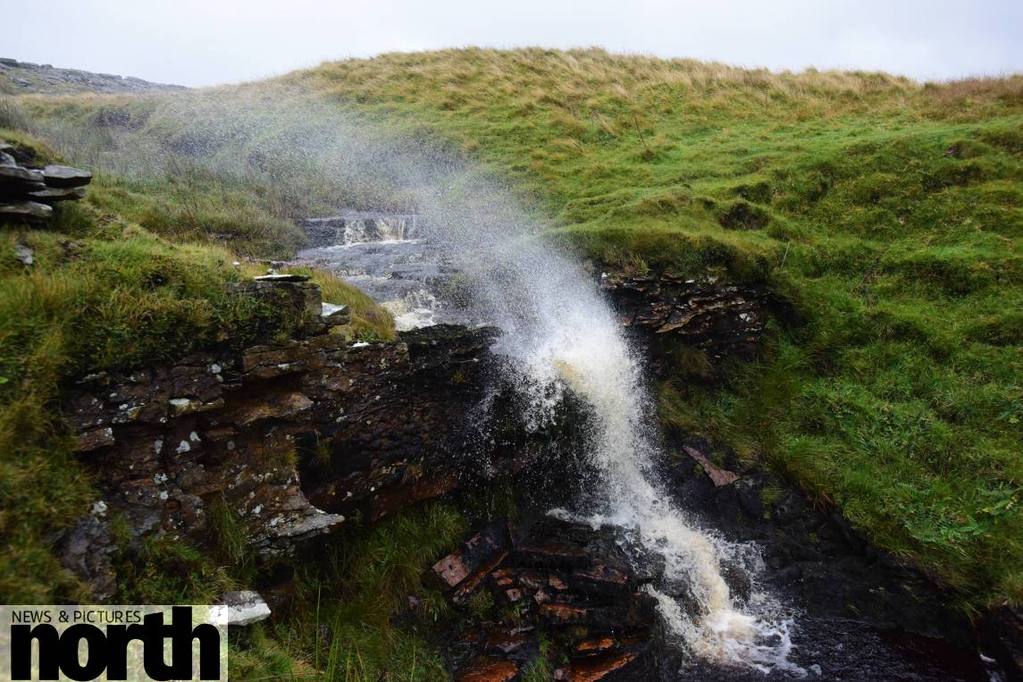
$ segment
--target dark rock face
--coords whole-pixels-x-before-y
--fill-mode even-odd
[[[738,541],[755,541],[761,549],[767,569],[764,576],[773,591],[799,610],[792,660],[807,669],[814,664],[823,668],[822,679],[986,680],[988,676],[977,650],[990,650],[983,640],[979,642],[970,622],[928,578],[897,559],[879,552],[834,510],[818,508],[801,492],[768,472],[743,467],[735,456],[697,438],[674,433],[669,441],[679,456],[664,472],[679,501],[707,525]],[[699,668],[692,669],[693,679],[746,679]]]
[[[710,379],[721,361],[729,357],[752,360],[758,349],[769,316],[776,305],[760,287],[718,283],[714,278],[688,279],[668,273],[641,275],[631,275],[618,271],[603,271],[600,277],[600,287],[607,295],[624,326],[632,328],[651,351],[651,357],[662,371],[680,345],[696,351],[701,355],[705,377]]]
[[[1023,680],[1023,608],[1003,605],[989,613],[982,624],[982,632],[985,642],[1004,667],[1010,682],[1017,682]]]
[[[47,221],[53,214],[52,204],[59,201],[76,200],[83,198],[85,194],[84,186],[91,181],[92,176],[89,172],[65,166],[51,165],[41,169],[31,167],[34,160],[25,151],[0,141],[0,219],[38,223]]]
[[[459,642],[448,650],[458,681],[514,679],[539,657],[541,636],[551,643],[548,659],[567,661],[555,672],[555,679],[575,680],[624,679],[650,679],[655,676],[654,636],[657,620],[654,599],[640,590],[644,578],[635,574],[615,541],[613,531],[544,517],[525,529],[510,529],[505,521],[494,522],[466,540],[460,549],[436,562],[432,568],[456,606],[463,606],[478,592],[488,590],[505,611],[516,615],[483,623],[464,632]]]
[[[192,355],[172,365],[85,377],[65,392],[64,411],[77,439],[77,452],[95,474],[103,498],[63,541],[65,563],[90,582],[98,596],[108,596],[111,583],[107,525],[115,514],[125,519],[134,539],[155,533],[186,537],[201,545],[209,539],[211,508],[222,503],[240,521],[249,542],[265,557],[291,553],[296,544],[337,527],[354,513],[373,521],[411,503],[445,494],[468,482],[518,471],[557,437],[553,432],[525,433],[514,410],[504,406],[495,357],[488,350],[497,335],[493,329],[438,326],[404,333],[397,343],[350,343],[319,315],[320,290],[309,282],[263,281],[241,284],[235,293],[274,301],[284,315],[302,315],[311,322],[298,339],[236,351]]]

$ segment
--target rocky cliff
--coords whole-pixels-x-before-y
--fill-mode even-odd
[[[97,599],[110,597],[116,581],[109,557],[115,550],[108,527],[114,515],[127,521],[134,542],[153,533],[187,537],[200,544],[204,541],[210,505],[221,501],[242,520],[247,541],[265,556],[291,552],[297,543],[332,530],[354,515],[373,521],[403,506],[452,491],[465,481],[519,471],[532,459],[556,446],[561,424],[552,424],[546,433],[529,433],[503,394],[497,358],[489,351],[496,334],[492,329],[439,326],[403,333],[397,343],[350,342],[331,325],[340,321],[335,310],[330,321],[311,319],[305,337],[240,350],[192,355],[170,365],[117,374],[100,374],[83,377],[67,390],[64,408],[77,440],[77,451],[97,480],[102,496],[62,542],[64,561],[90,583]],[[284,280],[256,282],[237,294],[249,296],[284,292],[276,299],[294,315],[319,307],[319,290],[311,284]]]

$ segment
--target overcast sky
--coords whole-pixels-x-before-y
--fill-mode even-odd
[[[478,0],[2,0],[4,26],[0,56],[195,86],[255,79],[346,57],[472,45],[502,47],[534,45],[556,47],[601,46],[613,51],[687,57],[775,69],[832,68],[881,69],[925,80],[1023,72],[1023,0],[611,0],[501,0],[495,3]]]

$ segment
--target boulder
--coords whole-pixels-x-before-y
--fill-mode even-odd
[[[45,184],[44,172],[15,165],[8,164],[0,165],[0,186],[16,183],[30,183],[36,185]]]
[[[59,201],[76,200],[84,197],[83,185],[88,183],[92,176],[88,172],[64,166],[48,166],[42,171],[22,165],[34,163],[33,151],[0,142],[0,218],[34,222],[44,221],[53,216],[52,204]]]

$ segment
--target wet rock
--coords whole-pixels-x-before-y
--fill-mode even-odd
[[[74,448],[76,452],[86,452],[113,445],[115,441],[112,428],[108,427],[104,427],[78,434]]]
[[[225,593],[218,602],[228,607],[228,625],[243,626],[263,621],[270,616],[271,610],[264,599],[258,592],[248,590]]]
[[[267,419],[281,419],[294,417],[309,409],[313,406],[314,402],[301,393],[290,391],[266,396],[258,400],[243,401],[227,415],[231,422],[241,427],[248,427],[260,420]]]
[[[984,619],[982,630],[985,642],[1012,682],[1023,680],[1023,608],[1006,604],[994,608]]]
[[[573,661],[569,666],[556,671],[555,680],[565,680],[571,682],[596,682],[625,671],[638,660],[639,654],[635,652],[623,652],[600,656],[588,657]]]
[[[716,487],[720,487],[732,484],[740,477],[733,472],[722,469],[714,465],[707,457],[704,453],[690,446],[683,446],[683,451],[685,452],[701,466],[709,478]]]
[[[561,437],[551,432],[526,432],[519,413],[498,400],[487,418],[465,419],[484,397],[506,390],[492,384],[497,360],[489,351],[493,330],[446,327],[405,334],[393,343],[350,343],[340,336],[322,333],[277,344],[189,356],[172,365],[83,377],[67,389],[62,408],[86,465],[93,472],[111,509],[124,516],[135,541],[152,534],[173,534],[201,545],[208,541],[207,522],[213,505],[223,505],[236,517],[250,546],[264,558],[287,555],[316,536],[333,531],[354,513],[372,522],[420,500],[438,497],[469,483],[516,469],[502,448],[516,449],[519,443],[538,453]],[[465,547],[461,559],[468,575],[456,585],[459,602],[477,590],[510,542],[507,529],[496,528]],[[320,305],[319,288],[307,282],[250,282],[254,296],[282,286],[290,290],[283,302],[290,314]],[[502,440],[481,438],[480,429],[492,420],[502,425]]]
[[[441,582],[449,588],[454,588],[453,599],[456,603],[464,603],[475,591],[490,572],[500,564],[507,555],[510,542],[506,523],[502,521],[490,525],[464,542],[458,550],[435,563],[431,569]]]
[[[512,552],[486,553],[488,557],[501,556],[500,562],[476,561],[483,569],[469,570],[457,553],[438,562],[433,569],[449,587],[449,597],[457,607],[465,602],[458,599],[458,588],[481,570],[490,572],[483,584],[495,594],[499,602],[514,605],[519,619],[515,625],[486,623],[468,632],[453,650],[462,652],[457,659],[470,661],[469,669],[480,661],[503,660],[520,664],[536,659],[541,636],[548,643],[550,660],[565,659],[570,663],[564,668],[565,679],[600,679],[632,665],[634,661],[650,660],[651,634],[657,619],[653,598],[637,589],[640,578],[628,567],[610,529],[594,529],[589,526],[545,517],[512,534]],[[466,541],[480,547],[486,530]],[[452,667],[464,670],[456,659]]]
[[[315,247],[327,247],[342,244],[346,245],[385,240],[402,240],[415,238],[417,231],[417,216],[408,214],[388,214],[376,212],[367,212],[350,210],[339,216],[303,219],[296,222],[304,230],[311,245]]]

